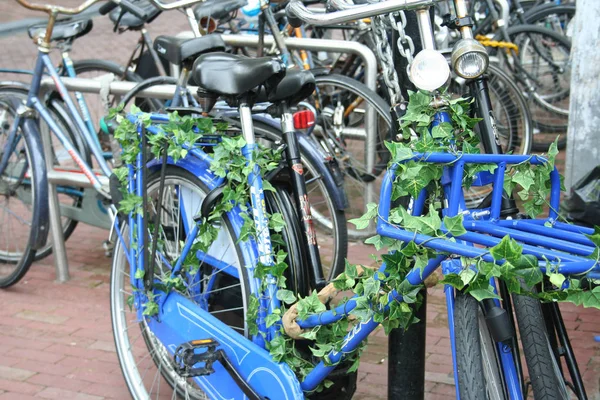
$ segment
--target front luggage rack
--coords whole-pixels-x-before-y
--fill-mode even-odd
[[[380,235],[407,242],[411,241],[439,252],[473,258],[480,258],[488,262],[496,262],[488,250],[496,245],[507,235],[523,246],[523,254],[531,254],[537,258],[542,272],[549,268],[555,272],[571,275],[584,275],[596,279],[600,278],[598,260],[589,258],[597,247],[587,236],[594,234],[594,229],[557,221],[560,198],[560,176],[555,166],[550,175],[551,186],[548,217],[540,219],[500,219],[504,178],[508,166],[525,163],[541,166],[549,161],[542,156],[516,155],[464,154],[434,153],[415,153],[413,157],[393,165],[388,171],[382,184],[377,231]],[[436,237],[417,233],[406,229],[402,226],[389,222],[393,184],[398,164],[410,161],[444,164],[442,182],[448,203],[444,211],[444,215],[450,217],[463,213],[463,225],[467,232],[455,237],[442,225],[441,231],[446,237]],[[476,179],[479,185],[492,183],[491,206],[485,209],[465,209],[462,184],[465,164],[497,164],[494,173],[481,173]],[[427,195],[423,191],[419,197]],[[416,204],[423,199],[416,199]]]

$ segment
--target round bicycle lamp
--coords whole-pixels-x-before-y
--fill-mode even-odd
[[[451,62],[454,72],[461,77],[467,79],[473,79],[482,75],[487,69],[489,62],[489,57],[484,47],[477,40],[471,39],[460,39],[455,45],[452,51]]]
[[[419,89],[427,91],[432,91],[441,87],[447,82],[450,75],[450,70],[447,61],[443,55],[435,50],[427,49],[422,49],[415,57],[410,65],[409,76],[414,85]]]

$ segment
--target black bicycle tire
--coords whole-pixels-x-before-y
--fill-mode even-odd
[[[73,67],[76,73],[81,72],[82,73],[91,70],[100,70],[112,73],[123,78],[127,81],[134,82],[139,82],[143,80],[139,75],[114,62],[106,60],[96,59],[88,59],[84,60],[73,60]]]
[[[528,105],[524,97],[516,84],[506,72],[492,64],[490,64],[488,68],[488,73],[493,74],[501,80],[503,84],[510,88],[510,90],[515,97],[517,103],[512,105],[518,108],[520,113],[522,113],[525,121],[527,121],[528,127],[527,131],[522,134],[528,136],[528,141],[529,145],[526,145],[519,154],[529,154],[530,151],[533,145],[533,123]]]
[[[525,11],[524,17],[527,24],[536,24],[540,20],[548,16],[548,15],[557,14],[571,15],[574,16],[576,11],[576,4],[558,4],[547,3],[532,8],[526,12]]]
[[[508,28],[507,33],[511,40],[517,35],[529,32],[538,35],[545,35],[559,43],[570,51],[571,47],[571,43],[569,39],[561,35],[556,32],[537,25],[515,25]],[[566,132],[567,127],[567,123],[559,125],[551,125],[543,121],[537,120],[532,112],[532,119],[534,126],[549,134],[562,132]],[[566,134],[559,142],[559,149],[565,148],[566,140]],[[542,103],[537,105],[552,115],[553,111],[548,109]],[[493,40],[502,40],[502,33],[498,32]],[[534,98],[531,101],[538,103]]]
[[[454,306],[454,332],[455,342],[456,364],[460,397],[464,400],[484,400],[488,398],[488,393],[486,389],[486,382],[484,372],[480,333],[479,312],[480,314],[479,304],[473,297],[459,292],[456,296]]]
[[[285,272],[286,282],[286,286],[288,290],[292,290],[297,296],[303,297],[309,294],[310,289],[307,271],[305,267],[306,263],[305,247],[297,244],[303,243],[302,232],[297,214],[294,208],[292,200],[286,189],[275,185],[275,192],[264,191],[267,210],[271,214],[276,213],[280,213],[286,222],[281,232],[282,238],[286,245],[284,249],[288,254],[286,261],[288,267]]]
[[[47,231],[49,226],[48,207],[47,198],[42,199],[42,193],[36,194],[36,187],[39,188],[47,187],[47,178],[45,162],[41,146],[41,141],[36,122],[33,119],[27,118],[21,121],[21,128],[23,132],[25,149],[28,162],[31,166],[30,173],[33,184],[31,185],[33,198],[32,205],[31,229],[27,244],[24,249],[23,254],[16,264],[14,271],[5,278],[0,278],[0,288],[7,288],[17,283],[25,276],[34,260],[36,251],[32,242],[41,240],[36,240],[37,235],[42,235],[47,237]],[[16,113],[17,108],[22,104],[17,98],[13,97],[5,98],[5,103]],[[37,228],[40,232],[35,232]]]
[[[168,76],[161,76],[149,78],[140,82],[126,94],[123,97],[120,104],[126,107],[140,92],[149,88],[156,85],[172,85],[177,84],[178,80],[176,78]],[[150,99],[154,108],[153,111],[157,111],[163,108],[163,103],[155,99]]]
[[[568,398],[568,393],[566,397],[560,396],[561,389],[567,389],[559,384],[559,379],[563,380],[563,377],[557,377],[556,361],[550,344],[547,330],[545,320],[542,313],[539,300],[527,296],[517,295],[513,295],[513,303],[519,329],[521,341],[530,378],[535,400],[564,400]]]
[[[379,154],[388,158],[383,158],[376,163],[376,166],[370,175],[374,176],[379,176],[387,168],[387,164],[391,156],[382,143],[386,140],[392,140],[391,134],[393,125],[389,105],[382,97],[362,83],[356,80],[346,76],[335,74],[324,74],[315,76],[316,85],[329,85],[336,86],[349,91],[363,98],[375,111],[378,117],[383,119],[390,128],[385,138],[378,138],[378,146],[377,150]],[[354,240],[363,240],[375,234],[374,227],[363,230],[358,230],[353,226],[348,226],[348,237]],[[369,183],[358,176],[354,176],[356,182]],[[344,183],[344,189],[347,193],[351,192],[348,188],[346,183]],[[378,195],[379,191],[378,188],[373,188],[374,192]],[[338,163],[343,166],[344,160],[338,160]],[[360,215],[352,215],[349,217],[360,217]]]
[[[47,106],[50,112],[58,118],[63,127],[66,127],[65,132],[68,137],[74,145],[85,162],[91,165],[91,157],[80,137],[73,132],[76,132],[68,121],[60,108],[61,106],[59,99],[51,99]],[[66,242],[70,237],[77,226],[79,221],[73,219],[69,219],[69,222],[63,226],[63,240]],[[35,261],[38,261],[52,254],[53,250],[53,245],[47,245],[46,247],[38,250],[35,256]],[[73,206],[80,207],[82,203],[82,199],[81,199]]]
[[[46,106],[49,113],[58,120],[59,126],[65,128],[63,133],[65,133],[84,160],[89,165],[91,165],[91,157],[80,135],[76,134],[77,130],[72,120],[68,120],[69,117],[66,110],[64,109],[62,100],[52,93],[46,100]],[[26,86],[14,85],[8,83],[4,85],[0,84],[0,93],[7,92],[16,94],[25,99],[28,97],[28,89]],[[74,231],[78,223],[78,220],[69,219],[67,223],[63,225],[63,240],[66,242]],[[34,261],[38,261],[52,254],[53,248],[52,244],[47,243],[44,248],[36,250]],[[73,205],[78,208],[81,204],[81,199]]]

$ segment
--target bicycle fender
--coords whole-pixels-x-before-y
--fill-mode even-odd
[[[41,139],[36,121],[31,118],[25,118],[22,122],[23,134],[30,152],[31,169],[36,171],[34,181],[32,182],[33,188],[35,194],[33,207],[38,211],[33,215],[37,215],[36,221],[32,221],[32,226],[37,226],[39,229],[31,229],[30,240],[32,249],[39,249],[45,245],[47,240],[49,229],[49,208],[48,203],[49,191],[45,159]]]
[[[303,392],[297,379],[291,369],[286,364],[273,361],[268,351],[261,348],[247,339],[193,302],[176,292],[171,292],[165,300],[159,318],[148,318],[148,325],[151,331],[172,355],[179,346],[192,340],[211,339],[219,343],[218,349],[222,349],[238,374],[262,397],[272,400],[281,400],[304,399]],[[246,399],[244,394],[220,362],[214,362],[213,367],[215,372],[209,375],[194,377],[195,382],[208,394],[211,399],[228,400]]]
[[[297,137],[301,152],[311,157],[315,163],[314,163],[325,184],[330,190],[333,196],[333,200],[335,207],[339,210],[343,210],[348,207],[348,200],[343,185],[343,175],[337,174],[332,170],[333,166],[329,164],[328,158],[311,140],[306,134],[297,132]],[[253,120],[266,124],[281,131],[280,121],[265,115],[253,115]]]

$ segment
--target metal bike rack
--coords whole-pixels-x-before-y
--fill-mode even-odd
[[[91,187],[88,180],[80,174],[62,170],[58,171],[54,169],[51,137],[51,133],[45,124],[41,124],[41,131],[48,174],[49,190],[49,206],[51,230],[51,238],[53,242],[54,261],[57,281],[65,282],[70,279],[68,264],[61,226],[61,206],[58,199],[57,185],[69,184],[86,189],[88,201],[96,199],[89,192]],[[365,83],[371,90],[376,90],[377,74],[377,63],[374,53],[367,47],[359,43],[334,40],[295,38],[288,38],[284,40],[289,48],[316,51],[328,51],[342,53],[356,54],[363,60],[365,68]],[[69,92],[94,93],[99,94],[103,92],[114,95],[124,95],[134,88],[138,83],[121,81],[105,82],[93,79],[65,78],[61,79]],[[138,97],[150,97],[162,99],[171,99],[175,91],[175,85],[156,85],[139,93]],[[258,36],[222,35],[225,42],[230,45],[254,47],[258,46]],[[367,168],[373,169],[375,161],[376,136],[366,129]],[[55,90],[55,84],[50,77],[42,79],[42,90]],[[366,202],[371,202],[373,197],[373,183],[367,183],[365,196]],[[368,126],[375,126],[374,122],[376,117],[375,113],[367,109],[366,119]],[[266,36],[264,40],[265,45],[273,45],[273,36]],[[101,175],[100,180],[104,187],[108,187],[108,179]],[[190,85],[189,89],[192,94],[197,93],[197,88]],[[87,197],[84,191],[84,202]],[[66,210],[69,213],[75,210]]]
[[[95,194],[90,193],[92,187],[88,179],[81,174],[62,170],[58,171],[54,169],[51,134],[46,124],[40,124],[42,140],[48,174],[49,192],[50,236],[52,241],[57,282],[67,282],[70,278],[64,240],[62,232],[61,213],[61,207],[58,197],[57,186],[69,184],[84,188],[84,194],[83,203],[97,201]],[[124,95],[135,87],[138,83],[117,81],[106,83],[93,79],[71,78],[61,78],[68,91],[87,93],[99,93],[108,86],[108,93],[118,95]],[[140,92],[139,96],[166,99],[172,98],[175,91],[175,85],[159,85]],[[55,90],[55,85],[51,78],[43,78],[41,86],[43,90]],[[108,179],[101,175],[99,179],[104,187],[108,187]],[[100,227],[110,228],[110,224],[101,224]],[[67,214],[75,210],[66,209]],[[89,216],[93,218],[99,219],[98,216]],[[44,97],[42,92],[39,97]],[[84,218],[80,221],[86,222]]]

